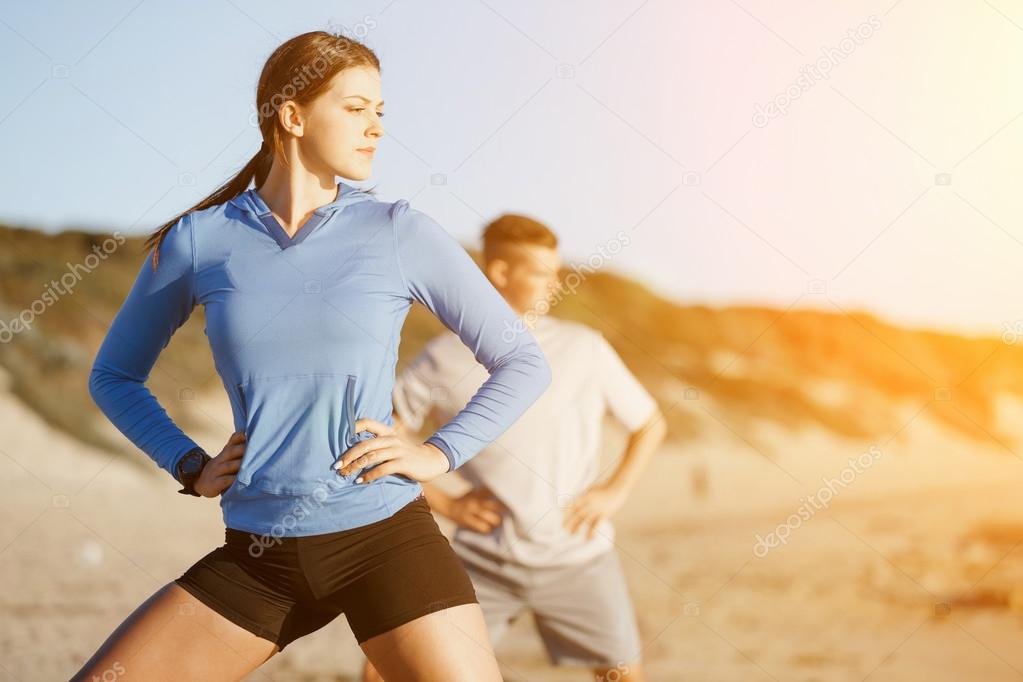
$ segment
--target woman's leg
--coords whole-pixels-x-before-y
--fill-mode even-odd
[[[481,608],[478,603],[468,603],[432,612],[362,642],[361,647],[372,666],[386,682],[402,682],[414,680],[444,680],[452,682],[502,682],[500,671],[490,642]]]
[[[172,581],[156,592],[133,612],[108,638],[94,655],[73,678],[72,682],[84,682],[95,679],[142,680],[147,682],[203,680],[237,680],[258,667],[277,652],[277,645],[246,630],[220,615]]]
[[[370,661],[366,658],[364,665],[362,676],[362,682],[385,682]]]

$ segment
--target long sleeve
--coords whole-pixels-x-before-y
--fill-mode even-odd
[[[172,420],[145,384],[152,367],[176,330],[187,320],[195,306],[195,264],[191,214],[186,214],[167,233],[161,246],[159,262],[154,271],[150,256],[144,260],[132,288],[115,317],[99,349],[91,370],[88,385],[90,395],[111,422],[135,445],[173,476],[176,463],[185,452],[197,446]]]
[[[401,200],[395,203],[392,215],[399,269],[410,297],[426,307],[471,350],[477,361],[485,367],[489,375],[464,408],[426,440],[447,454],[450,471],[459,467],[507,430],[546,389],[551,382],[551,370],[546,358],[524,323],[486,278],[466,251],[433,219]]]

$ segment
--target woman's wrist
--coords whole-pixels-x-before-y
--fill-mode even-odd
[[[439,447],[432,443],[428,442],[424,442],[422,445],[427,448],[430,452],[436,456],[440,468],[436,475],[438,476],[449,471],[450,463],[446,454]]]

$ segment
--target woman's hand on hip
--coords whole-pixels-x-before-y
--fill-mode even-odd
[[[369,431],[377,436],[358,443],[346,451],[335,467],[344,477],[370,466],[374,468],[360,475],[355,482],[363,484],[390,474],[400,474],[418,481],[428,481],[448,471],[449,463],[444,453],[434,445],[420,442],[403,434],[396,428],[375,420],[365,418],[356,420],[355,427],[356,432]]]
[[[219,454],[206,463],[194,485],[194,490],[204,497],[215,497],[221,494],[232,485],[240,468],[246,445],[246,434],[242,432],[233,432],[227,443]]]

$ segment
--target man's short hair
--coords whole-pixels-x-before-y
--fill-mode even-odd
[[[558,242],[557,236],[545,225],[535,220],[525,216],[516,214],[505,214],[490,222],[485,228],[483,234],[483,252],[484,260],[488,262],[495,258],[503,258],[507,260],[517,246],[528,245],[536,245],[556,249]]]

